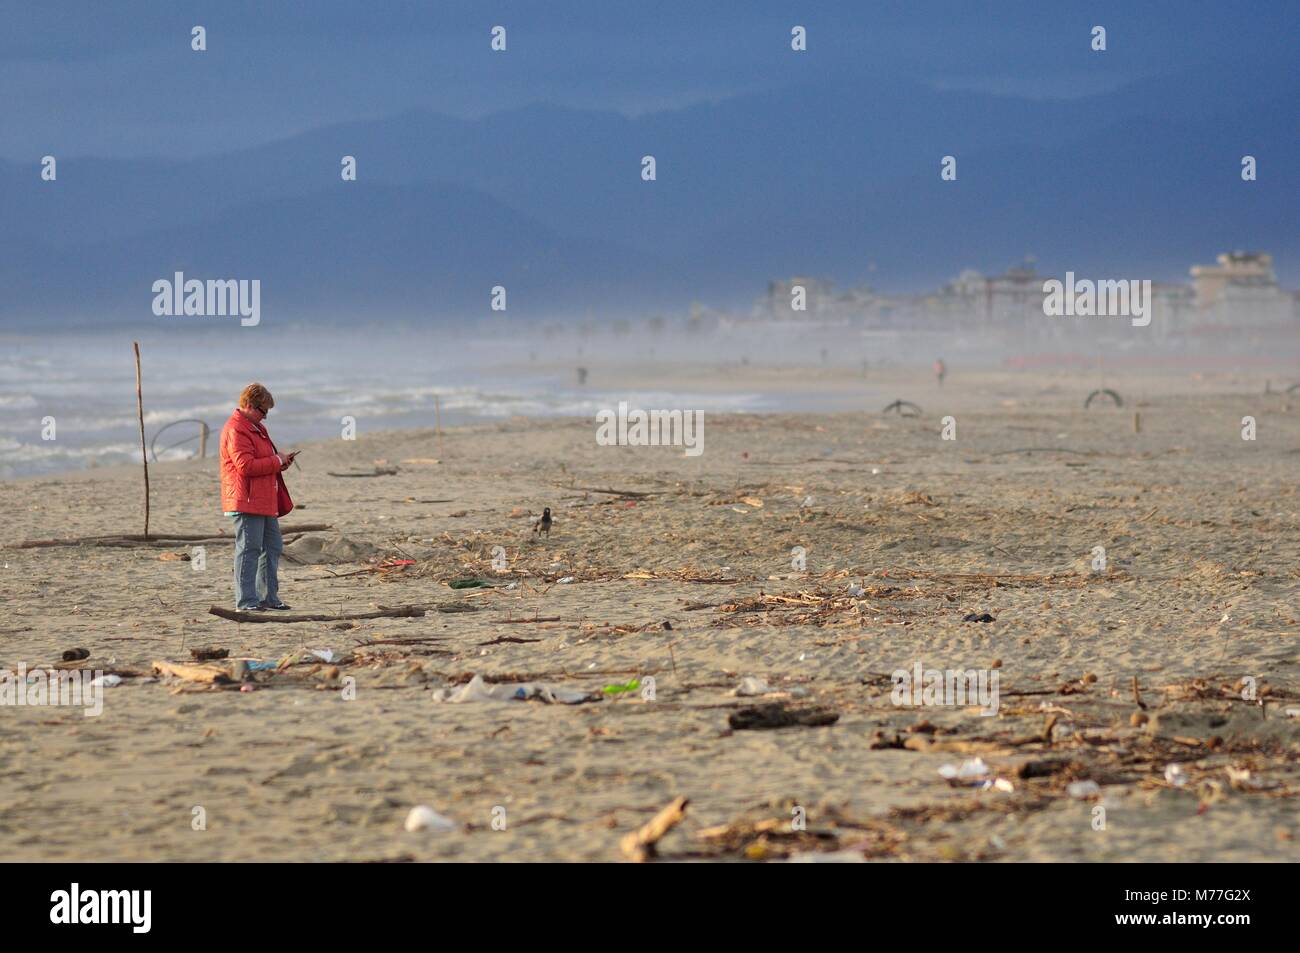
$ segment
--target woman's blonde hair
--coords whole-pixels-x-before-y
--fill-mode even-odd
[[[242,390],[239,399],[239,407],[253,409],[265,412],[274,406],[274,400],[269,390],[263,385],[259,383],[251,383]]]

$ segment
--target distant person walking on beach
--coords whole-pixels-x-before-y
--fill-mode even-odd
[[[941,359],[937,359],[933,366],[933,370],[940,388],[942,387],[944,379],[946,375],[946,367],[945,362]]]
[[[271,393],[260,383],[251,383],[241,392],[238,406],[222,429],[220,444],[221,499],[223,511],[235,521],[234,579],[236,608],[240,610],[285,610],[291,608],[279,600],[277,569],[283,545],[278,519],[292,510],[293,504],[281,473],[293,463],[298,451],[283,455],[278,453],[262,423],[274,404]]]

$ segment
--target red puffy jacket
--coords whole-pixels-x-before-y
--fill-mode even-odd
[[[269,516],[283,516],[292,510],[293,504],[281,474],[281,466],[276,449],[263,426],[236,409],[222,429],[220,444],[221,499],[223,511]]]

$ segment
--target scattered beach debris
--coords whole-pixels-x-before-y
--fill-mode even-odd
[[[404,829],[411,833],[422,832],[445,833],[457,830],[459,825],[450,819],[438,813],[428,806],[420,805],[411,809],[404,823]]]
[[[1176,763],[1167,765],[1164,771],[1164,777],[1166,782],[1176,787],[1181,787],[1186,785],[1189,779],[1187,772],[1182,764]]]
[[[481,578],[464,578],[462,579],[449,580],[447,584],[449,588],[456,590],[484,588],[495,588],[505,584],[496,580]]]
[[[1074,781],[1067,785],[1066,791],[1069,797],[1076,799],[1088,799],[1096,796],[1101,793],[1101,789],[1097,782],[1090,780]]]
[[[62,654],[62,660],[66,662],[83,660],[89,657],[91,653],[88,649],[82,648],[73,648],[64,651]]]
[[[621,851],[630,860],[637,863],[649,861],[657,855],[657,843],[685,818],[685,812],[689,802],[687,798],[679,796],[661,810],[648,822],[639,829],[624,836],[620,842]]]
[[[228,658],[229,650],[224,648],[208,647],[203,648],[193,648],[190,650],[191,658],[196,661],[208,661]]]
[[[480,674],[475,674],[470,681],[456,689],[439,689],[433,693],[434,702],[461,703],[496,701],[536,700],[549,704],[579,704],[600,699],[603,695],[599,693],[554,687],[538,682],[527,682],[512,684],[487,684]]]
[[[333,578],[344,578],[367,574],[389,574],[404,571],[407,567],[417,564],[414,559],[399,559],[394,557],[381,560],[374,565],[348,572],[340,573],[335,573],[327,569],[325,571]]]
[[[121,684],[123,680],[121,676],[113,673],[108,673],[95,677],[90,683],[91,686],[100,688],[117,686]]]
[[[963,616],[962,622],[988,623],[996,621],[995,617],[986,612],[981,614],[969,613]]]
[[[837,722],[840,716],[837,711],[824,706],[791,707],[787,702],[778,701],[760,705],[741,708],[728,716],[728,723],[733,730],[770,730],[796,726],[815,727],[828,726]]]

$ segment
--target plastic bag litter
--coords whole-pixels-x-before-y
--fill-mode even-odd
[[[1071,782],[1067,787],[1067,793],[1070,797],[1078,799],[1086,799],[1101,793],[1100,787],[1095,781],[1089,780]]]
[[[427,831],[441,833],[457,830],[458,825],[449,818],[439,814],[428,806],[421,805],[411,809],[404,824],[405,830],[409,832]]]
[[[1189,779],[1187,774],[1181,763],[1171,763],[1165,768],[1164,775],[1166,782],[1172,785],[1180,787],[1185,785]]]
[[[108,687],[114,687],[121,684],[123,679],[118,675],[109,673],[94,678],[89,684],[93,687],[97,687],[101,688]]]
[[[320,650],[310,649],[309,653],[324,662],[329,663],[336,661],[339,657],[333,650]]]
[[[857,584],[850,583],[847,588],[847,592],[850,597],[859,598],[865,596],[865,589]]]
[[[599,699],[602,694],[553,687],[537,682],[486,684],[481,676],[476,674],[468,683],[455,689],[440,689],[433,694],[434,700],[439,702],[458,703],[495,701],[536,700],[549,704],[578,704]]]
[[[737,687],[731,694],[741,697],[747,697],[769,695],[799,697],[807,694],[806,689],[796,687],[785,689],[772,687],[764,679],[754,676],[744,676]]]
[[[980,757],[965,760],[960,766],[949,764],[942,765],[938,770],[939,775],[947,781],[981,781],[985,779],[989,772],[988,766]]]
[[[566,576],[557,580],[557,584],[570,584],[575,582],[575,577],[571,576]]]
[[[770,693],[774,690],[762,679],[754,676],[747,676],[742,678],[738,687],[734,690],[734,694],[738,696],[758,696]]]

